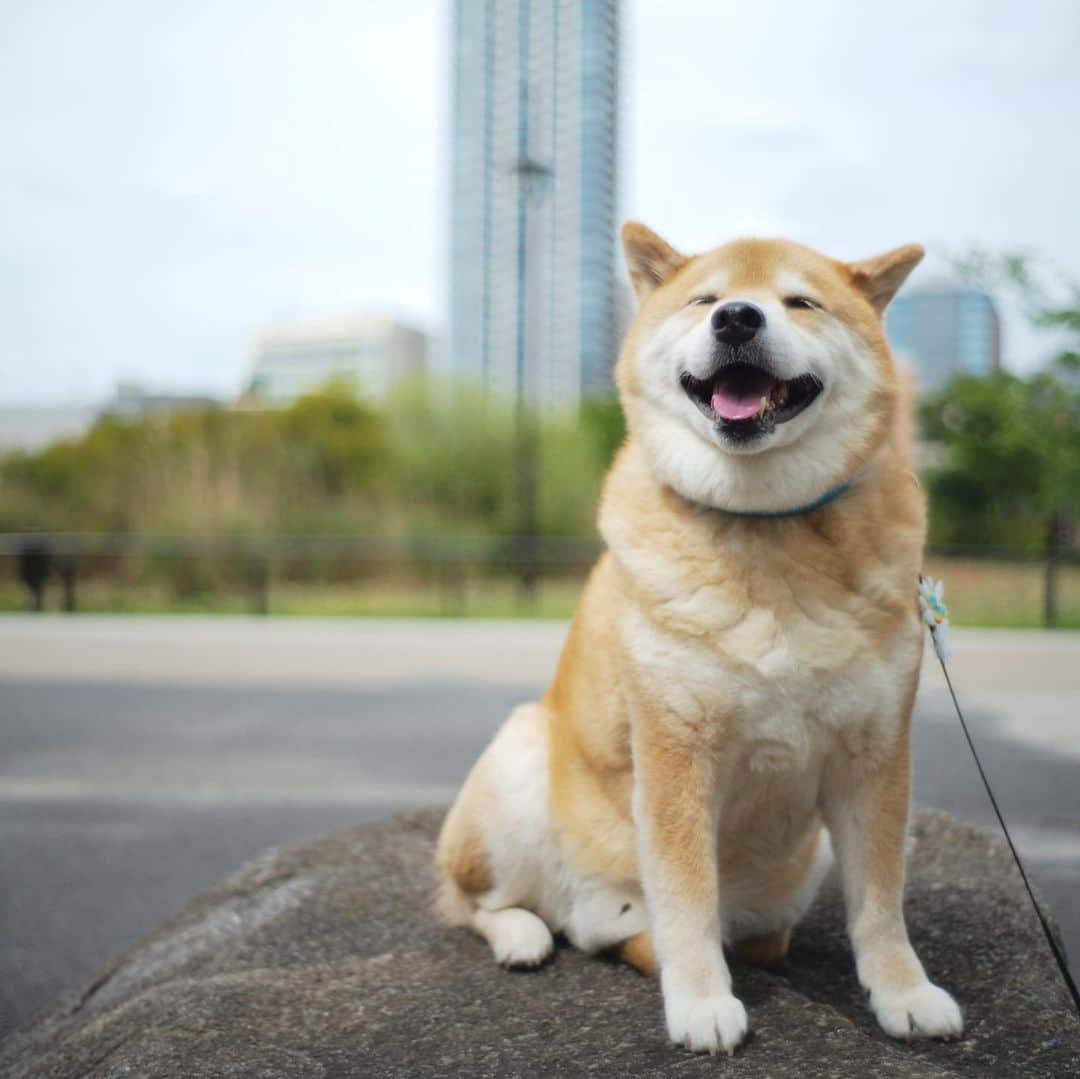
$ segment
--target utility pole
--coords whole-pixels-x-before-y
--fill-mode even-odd
[[[519,565],[519,598],[524,606],[534,603],[537,573],[535,543],[538,528],[537,499],[539,455],[538,402],[529,399],[528,390],[529,359],[530,271],[534,264],[530,247],[531,210],[547,196],[553,172],[551,168],[534,157],[531,151],[529,44],[530,40],[530,0],[518,0],[518,127],[517,156],[513,169],[517,182],[516,279],[516,323],[515,346],[516,380],[514,478],[516,555]]]

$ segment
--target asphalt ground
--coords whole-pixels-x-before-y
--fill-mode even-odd
[[[513,704],[539,695],[552,668],[566,627],[556,623],[56,617],[0,617],[0,1033],[27,1018],[66,988],[79,984],[206,888],[269,846],[295,843],[406,807],[447,803],[485,742]],[[954,631],[954,677],[988,771],[1027,863],[1061,925],[1072,955],[1080,954],[1080,635]],[[991,827],[993,819],[938,670],[927,665],[915,712],[915,790],[917,800]]]

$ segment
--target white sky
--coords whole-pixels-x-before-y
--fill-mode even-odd
[[[184,0],[0,0],[0,404],[86,400],[107,395],[119,377],[137,378],[152,386],[235,392],[245,371],[247,342],[269,320],[373,310],[402,314],[440,333],[445,322],[449,4],[425,0]],[[976,243],[1035,252],[1080,278],[1077,120],[1080,115],[1080,16],[1074,0],[907,0],[903,5],[850,0],[810,3],[799,0],[636,0],[624,18],[624,216],[639,217],[688,250],[749,232],[787,235],[848,258],[918,239],[940,254]],[[1038,362],[1048,344],[1009,320],[1005,360],[1019,370]]]

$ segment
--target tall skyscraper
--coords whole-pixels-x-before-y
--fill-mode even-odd
[[[618,84],[618,0],[455,0],[453,30],[453,105],[450,358],[456,373],[507,394],[521,393],[538,405],[573,406],[584,397],[611,393],[611,371],[618,345],[615,248]]]
[[[917,367],[920,392],[936,391],[957,375],[987,375],[1000,369],[1000,321],[993,299],[980,289],[947,280],[915,287],[901,294],[889,307],[886,314],[886,328],[890,342],[895,350],[913,359]]]

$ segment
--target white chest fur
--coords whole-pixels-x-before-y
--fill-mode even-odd
[[[914,618],[886,636],[868,633],[872,602],[865,594],[838,587],[835,581],[818,581],[803,565],[795,575],[746,569],[741,577],[730,563],[707,580],[695,582],[669,561],[640,551],[632,553],[633,569],[650,582],[646,596],[625,606],[619,630],[635,665],[652,684],[664,687],[665,705],[702,740],[722,739],[750,771],[805,771],[840,739],[854,755],[873,755],[891,741],[904,709],[921,647],[920,629]]]

